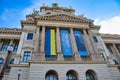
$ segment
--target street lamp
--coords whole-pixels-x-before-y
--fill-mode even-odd
[[[13,47],[12,45],[9,45],[7,49],[8,53],[5,59],[5,63],[4,61],[3,66],[0,73],[0,80],[2,80],[3,76],[4,78],[4,74],[5,68],[6,70],[9,65],[10,60],[12,55]]]
[[[18,71],[18,79],[16,80],[19,80],[22,73],[22,70],[20,68]]]

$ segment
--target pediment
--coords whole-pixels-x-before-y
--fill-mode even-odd
[[[35,17],[36,20],[45,21],[57,21],[62,22],[60,21],[65,22],[69,22],[82,23],[89,23],[93,22],[93,20],[85,18],[86,17],[79,17],[77,16],[64,13],[59,13],[55,14],[50,14],[40,15]]]

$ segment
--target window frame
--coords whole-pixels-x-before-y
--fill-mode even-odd
[[[98,43],[98,40],[96,36],[93,36],[93,39],[95,43]]]
[[[26,41],[27,40],[33,40],[34,34],[32,33],[27,33]]]
[[[7,49],[9,45],[10,42],[3,42],[2,46],[1,47],[0,51],[4,51],[3,52],[7,51]]]
[[[31,58],[31,51],[24,51],[23,57],[22,61],[24,62],[28,62]]]

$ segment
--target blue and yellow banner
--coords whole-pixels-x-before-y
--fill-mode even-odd
[[[55,29],[46,28],[46,40],[45,38],[46,41],[45,48],[46,46],[45,50],[46,56],[52,56],[56,55],[56,49],[55,36]]]

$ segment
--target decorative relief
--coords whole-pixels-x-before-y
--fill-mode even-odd
[[[89,23],[94,22],[92,20],[85,18],[78,17],[76,16],[70,15],[63,13],[59,13],[61,14],[49,14],[45,15],[41,16],[43,15],[39,16],[36,16],[35,19],[37,20],[50,21],[57,21],[61,22],[62,21],[67,22],[71,22],[84,23]]]
[[[102,46],[102,44],[98,43],[96,45],[98,52],[104,52],[104,50]]]

